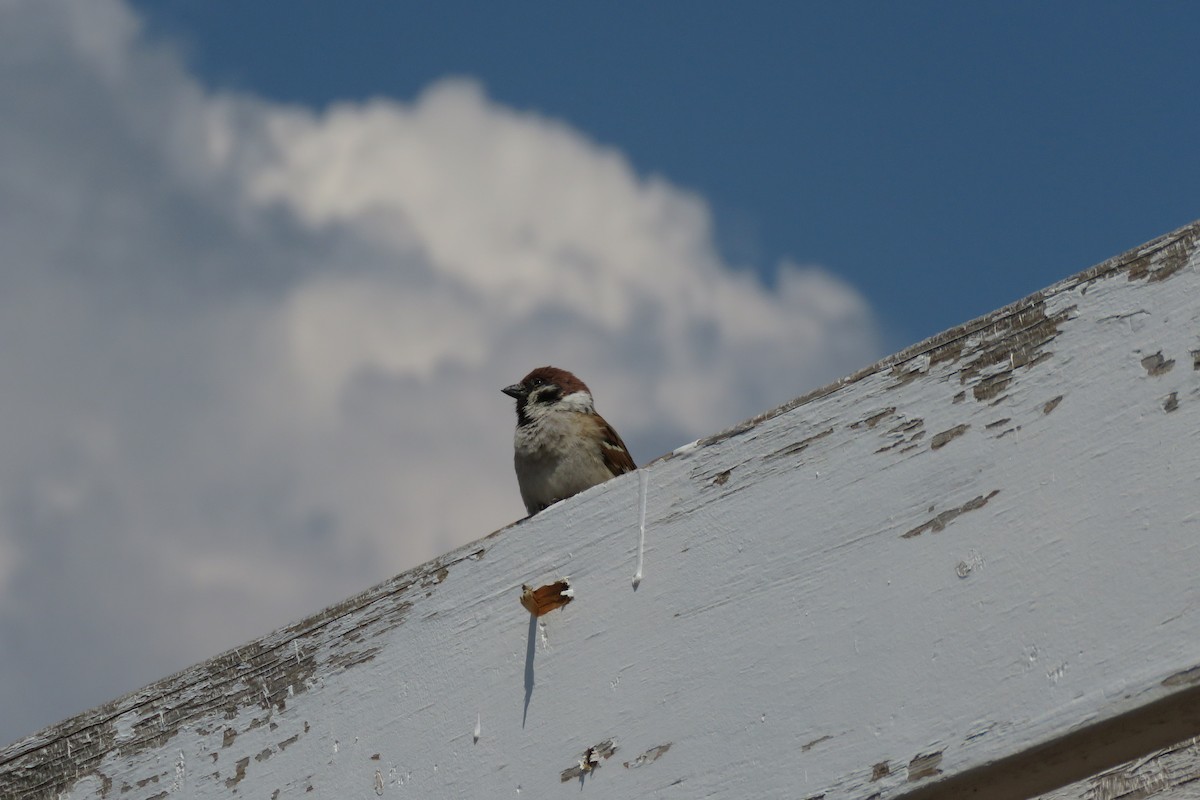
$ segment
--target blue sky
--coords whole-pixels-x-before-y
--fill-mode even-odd
[[[751,266],[769,279],[780,257],[824,265],[852,282],[870,299],[895,349],[1008,303],[1200,216],[1199,105],[1189,99],[1200,79],[1194,33],[1200,26],[1200,5],[1180,2],[694,3],[609,4],[351,3],[275,0],[219,5],[201,0],[140,0],[153,30],[186,43],[190,63],[211,85],[244,88],[279,100],[316,106],[380,96],[411,99],[431,82],[447,75],[473,76],[501,103],[557,117],[625,153],[639,171],[658,174],[701,193],[714,208],[719,245],[731,264]]]
[[[513,404],[498,391],[546,362],[571,369],[586,381],[639,464],[858,370],[884,355],[992,310],[1199,217],[1197,4],[610,4],[502,4],[169,0],[8,0],[0,15],[0,423],[0,745],[286,624],[524,516],[511,463]]]

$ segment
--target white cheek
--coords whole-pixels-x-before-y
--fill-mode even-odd
[[[593,399],[589,392],[583,391],[578,391],[570,394],[566,395],[559,401],[559,405],[564,406],[572,410],[591,412],[593,408]]]

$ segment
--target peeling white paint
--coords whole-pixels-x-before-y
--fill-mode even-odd
[[[691,442],[681,446],[672,451],[671,456],[680,456],[689,454],[698,447],[700,440],[695,440]]]
[[[0,791],[41,776],[65,798],[148,800],[176,791],[191,798],[409,796],[448,798],[586,791],[590,797],[894,797],[1064,735],[1076,726],[1174,697],[1200,680],[1200,518],[1194,509],[1200,462],[1200,375],[1190,354],[1199,345],[1200,265],[1194,236],[1181,248],[1091,273],[721,435],[686,446],[638,471],[639,580],[642,576],[645,529],[653,528],[654,578],[630,592],[631,477],[621,477],[328,610],[12,746],[0,754]],[[523,582],[569,572],[575,601],[535,619],[516,602]],[[1176,363],[1151,375],[1141,361],[1152,352]],[[612,758],[581,755],[607,741],[617,748]],[[578,790],[560,777],[575,764]],[[1168,413],[1161,399],[1173,391],[1178,405]],[[473,747],[465,735],[474,711]]]

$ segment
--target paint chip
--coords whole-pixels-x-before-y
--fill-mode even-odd
[[[873,782],[877,781],[890,774],[890,767],[888,761],[882,761],[872,765],[872,775],[870,780]]]
[[[999,489],[990,491],[986,496],[980,495],[968,501],[961,506],[949,509],[940,513],[933,518],[903,534],[901,538],[909,539],[918,536],[927,531],[937,533],[943,531],[949,523],[964,513],[982,508],[994,497],[999,493]]]
[[[1179,406],[1178,397],[1178,392],[1172,392],[1162,401],[1162,407],[1165,412],[1169,413],[1176,410]]]
[[[599,768],[603,761],[611,757],[618,749],[612,739],[607,739],[587,749],[580,757],[576,765],[562,771],[560,777],[562,782],[567,782],[575,778],[582,780],[587,775],[592,773]]]
[[[1141,364],[1149,376],[1159,376],[1165,374],[1171,370],[1175,363],[1174,359],[1165,359],[1161,351],[1141,359]]]
[[[651,748],[637,757],[631,762],[624,762],[623,766],[628,769],[631,768],[637,768],[652,763],[668,752],[672,746],[672,743],[668,742],[667,743]]]
[[[881,421],[890,416],[894,415],[897,409],[894,407],[888,407],[866,417],[850,425],[850,429],[857,429],[865,426],[871,429],[875,428]]]
[[[1163,680],[1162,685],[1167,687],[1193,685],[1200,682],[1200,666],[1196,666],[1174,674]]]
[[[1063,395],[1058,395],[1045,403],[1042,408],[1043,415],[1047,415],[1056,409],[1063,399]]]
[[[975,399],[980,402],[991,400],[1001,394],[1008,386],[1012,379],[1011,369],[985,377],[973,386],[972,393]]]
[[[531,613],[538,617],[567,604],[573,600],[573,591],[565,577],[553,583],[535,589],[527,585],[522,585],[521,604]]]
[[[807,752],[817,745],[834,738],[830,735],[825,735],[810,741],[802,745],[802,752]]]
[[[251,758],[247,756],[237,761],[235,765],[235,776],[225,779],[224,784],[227,789],[233,789],[245,778],[247,767]]]
[[[805,450],[813,443],[832,434],[834,429],[831,427],[826,429],[780,449],[767,455],[765,458],[769,460],[784,457],[789,457],[797,455],[801,453]]]
[[[961,424],[952,428],[934,435],[930,442],[931,449],[935,450],[939,449],[947,444],[952,440],[963,434],[970,428],[970,424]]]
[[[943,772],[938,768],[942,759],[942,751],[928,754],[920,754],[914,757],[908,766],[908,781],[913,782],[938,775]]]

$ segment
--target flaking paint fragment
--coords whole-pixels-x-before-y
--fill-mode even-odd
[[[881,410],[862,419],[850,425],[850,429],[858,429],[864,427],[872,429],[887,417],[896,413],[896,407],[892,406]]]
[[[1153,354],[1143,357],[1140,363],[1149,376],[1155,377],[1163,375],[1171,371],[1175,364],[1175,359],[1166,359],[1163,355],[1161,351]]]
[[[670,455],[672,457],[685,455],[690,453],[698,448],[700,440],[695,440],[691,442],[681,446],[672,451]]]
[[[801,750],[804,752],[808,752],[817,745],[829,740],[833,738],[832,735],[824,735],[802,745]]]
[[[892,440],[890,444],[885,445],[874,452],[878,454],[890,451],[896,448],[901,448],[901,452],[908,448],[904,447],[913,443],[924,437],[926,432],[923,428],[925,422],[920,418],[902,421],[885,432],[883,438]]]
[[[523,585],[520,600],[522,605],[532,614],[539,617],[551,611],[564,606],[573,600],[574,593],[570,586],[566,577],[558,581],[535,589],[527,585]]]
[[[972,394],[976,401],[982,402],[991,400],[1001,394],[1008,386],[1012,379],[1012,373],[1010,369],[1000,373],[983,378],[972,387]]]
[[[624,762],[623,766],[628,769],[633,768],[638,768],[652,763],[668,752],[672,746],[672,742],[670,742],[651,748],[640,755],[631,762]]]
[[[236,771],[234,776],[224,781],[226,788],[233,789],[245,778],[246,773],[246,769],[251,759],[247,756],[240,759],[236,762],[235,767]]]
[[[943,773],[938,767],[942,759],[942,752],[938,751],[933,753],[916,755],[909,763],[907,781],[914,782]]]
[[[905,539],[917,537],[928,530],[937,533],[945,529],[948,524],[962,514],[971,511],[984,507],[991,499],[999,493],[999,489],[991,491],[987,496],[980,495],[968,501],[961,506],[944,511],[921,525],[910,530],[900,537]]]
[[[576,765],[562,771],[560,777],[562,782],[567,782],[575,778],[581,779],[597,770],[602,763],[613,755],[618,749],[613,739],[607,739],[587,749],[580,757]]]
[[[1173,674],[1162,681],[1162,685],[1167,687],[1189,685],[1200,683],[1200,666],[1195,666],[1186,670]]]
[[[915,359],[917,363],[910,368],[905,369],[914,363],[912,361],[894,365],[889,372],[889,376],[895,378],[896,382],[888,387],[890,389],[896,389],[904,386],[925,374],[925,367],[928,360],[926,356],[924,364]]]
[[[765,458],[769,460],[797,455],[807,449],[812,443],[833,434],[833,428],[831,427],[819,432],[769,454]]]
[[[961,424],[952,428],[934,435],[930,441],[930,448],[934,450],[940,449],[954,439],[962,435],[970,428],[970,424]]]

